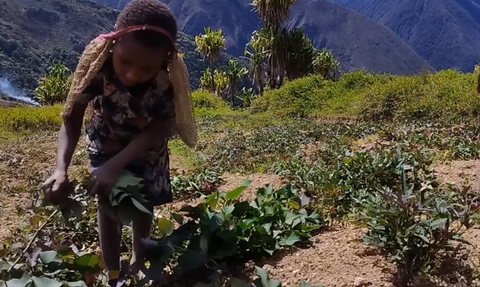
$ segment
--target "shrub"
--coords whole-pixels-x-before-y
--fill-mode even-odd
[[[336,116],[360,116],[368,120],[408,120],[417,119],[439,121],[463,120],[476,118],[480,111],[480,103],[476,89],[476,77],[472,74],[464,74],[456,71],[449,70],[438,73],[416,76],[375,75],[360,71],[346,74],[337,82],[326,82],[319,76],[311,76],[286,83],[281,89],[267,91],[264,96],[253,101],[251,109],[255,112],[269,112],[275,115],[289,117]]]
[[[202,90],[198,90],[198,91],[193,92],[192,96],[193,100],[194,107],[197,109],[218,109],[227,107],[227,106],[223,100],[211,93],[207,91]]]

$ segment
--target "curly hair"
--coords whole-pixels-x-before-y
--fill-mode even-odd
[[[142,25],[148,25],[162,28],[168,32],[173,40],[176,41],[178,31],[177,22],[171,10],[163,3],[157,0],[133,0],[128,4],[120,14],[115,25],[115,29],[118,30],[131,26]],[[141,44],[151,48],[158,48],[163,47],[167,42],[170,47],[173,51],[175,43],[171,43],[170,39],[166,36],[156,31],[148,30],[138,31],[132,32],[132,37]]]

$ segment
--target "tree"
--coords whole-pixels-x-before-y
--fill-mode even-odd
[[[201,35],[195,37],[195,41],[199,52],[209,63],[211,75],[214,75],[214,69],[215,71],[214,63],[218,60],[220,56],[222,51],[225,50],[226,42],[221,29],[217,31],[213,30],[208,26],[205,30],[205,34]],[[211,93],[215,91],[215,81],[216,80],[212,79],[210,89]]]
[[[204,71],[202,76],[200,79],[201,87],[206,90],[215,93],[216,96],[220,97],[225,100],[226,98],[226,94],[225,94],[228,84],[228,79],[226,75],[226,72],[217,70],[214,71],[214,76],[212,79],[212,75],[210,70],[205,70],[207,71]],[[215,90],[211,91],[212,83],[213,80],[214,89]]]
[[[242,79],[244,76],[248,74],[248,69],[240,65],[238,61],[234,60],[230,60],[229,63],[226,73],[226,74],[228,81],[228,90],[232,100],[232,105],[235,106],[235,101],[237,89],[237,84],[238,80]]]
[[[297,29],[290,31],[284,29],[282,32],[285,43],[284,43],[283,47],[285,51],[284,69],[289,80],[294,80],[314,73],[315,69],[314,64],[317,52],[314,47],[312,42],[306,35],[302,29]]]
[[[72,74],[66,66],[60,63],[58,63],[49,69],[49,73],[43,78],[41,80],[38,87],[35,90],[35,98],[40,104],[45,105],[52,105],[64,102],[68,94],[73,76]]]
[[[258,13],[260,18],[264,23],[266,31],[268,34],[269,40],[266,42],[270,45],[266,48],[271,52],[268,58],[268,66],[269,84],[272,89],[281,86],[283,83],[285,54],[282,46],[285,42],[281,30],[282,25],[289,19],[291,6],[298,0],[253,0],[252,4]]]
[[[340,64],[336,59],[334,55],[326,49],[324,48],[322,51],[318,52],[314,62],[315,72],[318,74],[322,75],[324,79],[329,80],[333,80],[337,78]]]
[[[250,72],[252,76],[252,83],[257,86],[261,96],[264,92],[264,85],[265,71],[264,67],[265,65],[265,61],[268,55],[267,45],[262,42],[263,39],[258,35],[258,31],[255,31],[252,37],[245,50],[245,55],[249,60],[249,64]]]

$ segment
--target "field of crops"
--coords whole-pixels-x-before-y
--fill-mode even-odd
[[[152,239],[144,242],[148,248],[148,278],[161,281],[160,286],[246,286],[256,278],[255,286],[431,286],[479,286],[480,257],[479,204],[476,160],[480,150],[480,125],[473,120],[459,124],[397,119],[386,122],[349,119],[325,120],[279,116],[267,111],[232,110],[197,94],[196,105],[204,108],[197,109],[200,143],[195,150],[188,150],[177,138],[171,142],[173,185],[176,197],[174,203],[156,210],[156,222],[152,231]],[[0,119],[3,130],[0,145],[1,233],[1,284],[16,287],[99,286],[104,279],[96,229],[96,208],[93,199],[82,195],[82,180],[88,172],[87,158],[81,146],[75,155],[71,173],[77,188],[75,199],[82,206],[65,218],[52,207],[42,205],[38,186],[53,168],[56,148],[55,141],[61,107],[9,108],[0,111]],[[122,262],[126,265],[130,258],[131,237],[128,225],[125,229]],[[124,283],[130,287],[146,283],[136,276],[129,276]],[[260,101],[254,108],[268,110]]]

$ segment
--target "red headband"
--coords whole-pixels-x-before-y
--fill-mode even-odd
[[[138,25],[134,26],[130,26],[116,31],[111,32],[108,34],[101,34],[98,38],[102,39],[111,40],[115,40],[128,33],[136,31],[147,30],[155,31],[160,33],[164,35],[169,38],[175,49],[176,50],[175,40],[173,38],[168,31],[160,27],[148,25]]]

